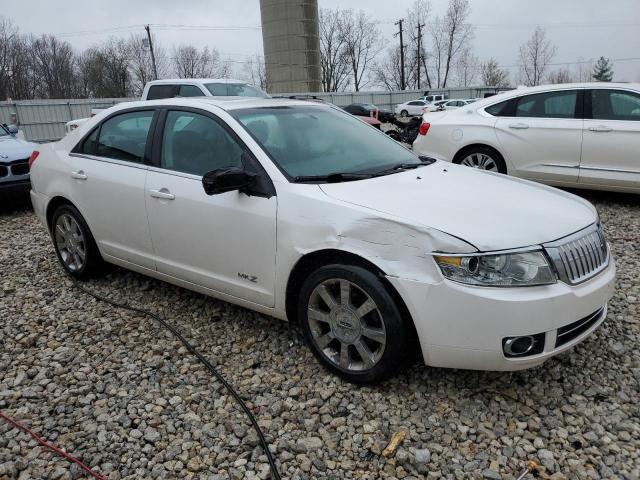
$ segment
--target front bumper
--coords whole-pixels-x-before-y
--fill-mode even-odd
[[[0,194],[5,195],[22,195],[27,193],[30,189],[30,181],[28,177],[24,179],[13,181],[4,181],[0,182]]]
[[[420,282],[392,277],[387,277],[404,300],[413,318],[419,339],[425,363],[430,366],[482,370],[517,370],[535,366],[581,342],[599,326],[606,316],[606,304],[613,294],[615,279],[615,264],[611,257],[608,267],[593,278],[579,285],[570,286],[560,281],[555,284],[535,287],[503,288],[473,287],[445,280],[440,283],[430,285]],[[545,342],[543,351],[538,354],[516,358],[506,358],[503,352],[502,341],[504,337],[534,335],[544,333]],[[556,347],[557,330],[589,316],[602,309],[588,328],[561,346]]]

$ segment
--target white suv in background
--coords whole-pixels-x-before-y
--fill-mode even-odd
[[[208,97],[240,97],[269,98],[268,94],[260,89],[244,81],[232,79],[194,78],[185,78],[183,79],[164,79],[147,82],[144,88],[141,100],[153,100],[169,98]],[[65,125],[65,136],[89,119],[89,117],[69,121]],[[91,117],[104,110],[105,109],[91,109]]]
[[[640,193],[640,84],[608,83],[589,83],[550,85],[527,88],[520,88],[479,101],[451,112],[424,115],[420,133],[412,146],[416,153],[476,168],[508,174],[557,186],[566,186]]]
[[[179,97],[199,97],[203,96],[226,97],[242,97],[269,98],[268,94],[256,87],[241,80],[227,79],[214,79],[207,78],[203,79],[167,79],[151,81],[146,84],[142,96],[142,100],[152,100]]]

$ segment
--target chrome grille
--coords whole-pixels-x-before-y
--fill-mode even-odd
[[[571,284],[578,284],[594,276],[608,266],[609,253],[606,241],[600,225],[595,225],[563,239],[544,245],[547,252],[553,261],[561,281]]]

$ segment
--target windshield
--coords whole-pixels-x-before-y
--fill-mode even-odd
[[[3,125],[0,125],[0,137],[7,136],[11,134],[7,131]]]
[[[230,112],[252,135],[270,156],[280,169],[290,177],[309,176],[324,176],[337,173],[356,174],[374,173],[387,169],[399,164],[421,164],[420,158],[384,134],[356,118],[339,110],[321,105],[283,106],[235,110]]]
[[[209,83],[204,86],[210,91],[213,96],[239,96],[263,98],[269,98],[269,95],[252,85],[239,83]]]

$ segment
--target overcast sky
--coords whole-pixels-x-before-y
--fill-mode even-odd
[[[247,56],[262,52],[259,0],[85,0],[81,2],[65,0],[31,0],[15,1],[5,0],[8,7],[0,13],[12,20],[23,33],[56,33],[80,50],[111,36],[128,36],[132,32],[142,32],[142,24],[164,24],[172,27],[152,27],[158,42],[167,47],[180,43],[216,47],[224,58],[234,61],[238,70]],[[482,61],[493,55],[503,66],[512,66],[517,63],[518,48],[530,36],[536,25],[545,26],[549,37],[558,48],[554,63],[567,63],[597,58],[602,55],[614,59],[637,59],[614,61],[615,80],[640,82],[640,0],[618,0],[606,2],[593,0],[471,0],[471,23],[476,25],[473,47],[475,53]],[[378,21],[387,43],[398,42],[392,36],[395,29],[393,22],[403,15],[413,0],[359,0],[355,1],[319,0],[319,7],[362,9]],[[448,0],[431,0],[432,16],[444,14]],[[240,30],[193,29],[192,26],[248,27]]]

